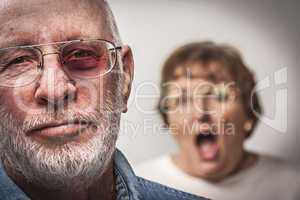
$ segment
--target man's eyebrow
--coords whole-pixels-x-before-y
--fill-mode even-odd
[[[3,40],[1,41],[0,39],[0,49],[5,48],[14,47],[23,46],[27,46],[43,44],[49,44],[47,43],[38,43],[31,39],[20,38],[18,39]],[[60,40],[48,42],[51,44],[51,43],[62,42],[76,40],[89,38],[89,37],[84,35],[80,33],[76,33],[68,37],[62,36],[57,38],[66,38]],[[96,39],[98,38],[94,38],[92,39]]]
[[[18,40],[14,40],[8,41],[0,42],[1,46],[0,44],[0,49],[5,48],[15,47],[30,46],[41,45],[49,43],[39,43],[38,43],[31,40],[25,39],[16,39]],[[62,42],[74,40],[82,39],[82,37],[70,37],[63,41],[48,42],[50,43],[49,44],[54,43],[58,42]]]
[[[10,41],[9,40],[7,41],[1,41],[0,44],[0,48],[6,48],[20,46],[25,46],[34,45],[34,42],[32,40],[26,39],[14,39]]]
[[[70,41],[74,40],[85,39],[85,37],[79,34],[77,35],[77,34],[69,37],[67,37],[66,41]]]

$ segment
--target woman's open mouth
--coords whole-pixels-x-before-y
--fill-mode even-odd
[[[195,138],[195,144],[201,160],[208,161],[213,161],[217,159],[218,158],[219,148],[218,141],[218,137],[216,134],[209,132],[199,132]]]

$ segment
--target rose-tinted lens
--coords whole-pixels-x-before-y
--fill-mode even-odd
[[[92,41],[84,41],[76,42],[69,44],[63,48],[62,55],[62,59],[64,64],[67,68],[68,71],[72,76],[85,78],[84,77],[90,78],[91,77],[97,77],[104,74],[112,68],[114,63],[111,56],[113,51],[115,50],[114,46],[108,42],[104,41],[94,40]]]

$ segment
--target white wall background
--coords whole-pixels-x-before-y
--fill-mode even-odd
[[[145,160],[163,153],[174,151],[176,146],[171,137],[165,132],[157,130],[157,125],[163,124],[157,112],[148,113],[144,111],[155,111],[159,91],[155,88],[159,86],[161,66],[164,60],[174,48],[187,42],[208,39],[220,42],[230,43],[239,48],[249,66],[256,72],[258,80],[262,80],[269,76],[274,83],[274,73],[285,67],[287,71],[287,83],[270,87],[261,92],[261,96],[266,116],[270,117],[279,116],[279,121],[274,124],[281,124],[287,121],[287,130],[282,133],[261,122],[255,134],[247,143],[247,147],[254,150],[279,156],[300,164],[300,135],[299,131],[300,125],[299,93],[298,86],[300,82],[299,73],[300,42],[299,38],[300,34],[300,4],[298,0],[198,0],[109,0],[117,20],[123,40],[133,48],[136,66],[135,71],[134,90],[130,99],[129,112],[123,116],[122,128],[118,146],[133,164],[137,164]],[[287,110],[288,117],[284,117],[285,104],[283,100],[276,103],[276,92],[280,89],[287,90],[288,94]],[[157,95],[154,98],[137,97],[143,95]]]

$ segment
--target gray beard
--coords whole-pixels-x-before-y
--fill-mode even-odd
[[[84,184],[88,184],[96,178],[102,175],[106,170],[112,158],[115,148],[116,141],[118,136],[120,115],[112,112],[101,113],[98,111],[91,113],[69,112],[63,116],[73,117],[77,119],[88,119],[93,121],[101,130],[87,142],[82,144],[68,143],[55,148],[48,148],[26,136],[24,130],[37,124],[48,120],[52,116],[40,115],[34,119],[28,119],[23,123],[22,127],[18,127],[12,115],[4,110],[0,108],[0,136],[1,140],[0,145],[1,159],[8,162],[15,172],[22,174],[27,181],[41,186],[47,188],[52,189],[61,188],[62,186],[69,187],[75,180],[79,180]]]

